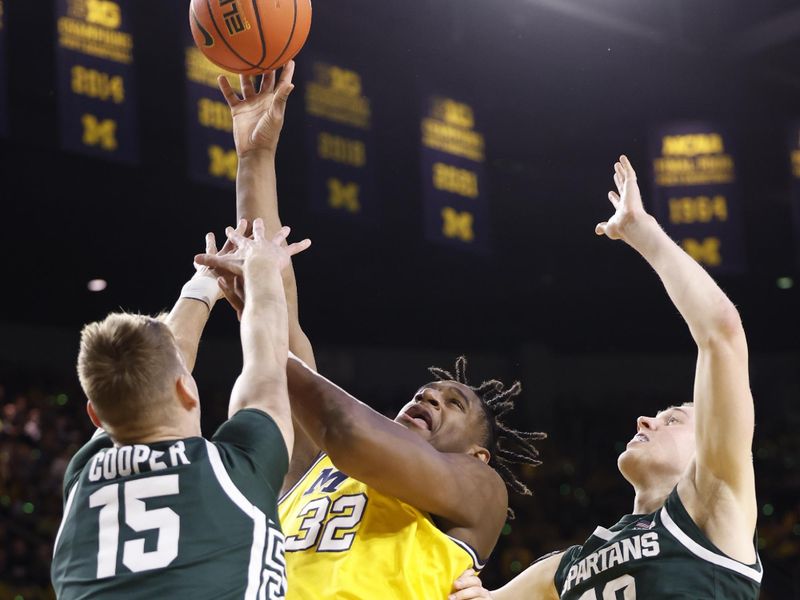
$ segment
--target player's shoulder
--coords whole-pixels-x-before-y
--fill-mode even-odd
[[[268,452],[274,452],[276,447],[282,447],[287,453],[287,462],[289,458],[284,439],[279,427],[274,418],[266,412],[256,408],[247,408],[238,411],[218,427],[210,441],[216,445],[234,447],[249,454]]]
[[[274,419],[266,412],[253,408],[248,408],[239,411],[219,427],[211,439],[209,447],[213,464],[217,456],[225,468],[234,478],[243,481],[253,479],[267,482],[271,488],[277,492],[280,488],[289,466],[289,453],[283,435]]]

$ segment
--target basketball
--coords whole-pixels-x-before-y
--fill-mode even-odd
[[[253,75],[265,71],[277,69],[293,58],[303,46],[310,30],[312,9],[310,0],[191,0],[190,11],[190,26],[195,43],[207,58],[222,69],[236,73]]]

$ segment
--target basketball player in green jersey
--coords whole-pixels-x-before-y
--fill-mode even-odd
[[[283,598],[286,592],[284,541],[278,523],[276,499],[289,463],[294,438],[286,380],[288,348],[287,310],[280,270],[288,266],[291,255],[308,247],[307,241],[282,247],[289,230],[285,227],[271,240],[265,239],[263,222],[256,220],[252,241],[229,229],[242,265],[248,304],[241,317],[243,368],[230,396],[229,417],[209,442],[201,437],[199,393],[190,372],[198,338],[181,351],[187,338],[173,335],[171,327],[193,332],[191,321],[202,324],[213,299],[186,288],[167,323],[147,316],[118,313],[83,328],[77,373],[88,399],[87,412],[99,431],[70,461],[64,477],[65,512],[54,546],[52,581],[60,600],[99,598],[208,598]],[[214,253],[212,238],[206,248]]]
[[[498,600],[560,599],[565,600],[675,599],[708,600],[756,600],[763,572],[754,542],[757,510],[751,449],[754,426],[754,404],[749,387],[747,343],[737,309],[702,267],[676,245],[643,208],[635,172],[624,155],[615,166],[614,180],[618,191],[608,193],[616,214],[596,227],[596,234],[623,241],[640,253],[657,272],[668,294],[686,322],[698,348],[693,404],[668,408],[651,417],[639,417],[635,434],[618,460],[619,469],[636,491],[632,512],[610,528],[597,527],[584,544],[542,558],[502,588],[489,594],[474,575],[466,574],[457,581],[451,600],[487,598]],[[626,318],[627,307],[621,306],[615,318]]]

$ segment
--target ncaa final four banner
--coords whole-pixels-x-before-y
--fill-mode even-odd
[[[233,187],[236,180],[238,161],[232,134],[232,119],[229,107],[219,89],[217,79],[220,74],[226,75],[231,85],[237,92],[241,91],[238,75],[224,71],[209,61],[195,45],[185,16],[184,3],[180,3],[180,25],[185,33],[185,52],[187,135],[187,145],[189,178],[194,181],[224,187]]]
[[[8,70],[6,40],[6,22],[4,0],[0,0],[0,136],[7,136],[9,119],[8,112]]]
[[[134,40],[131,31],[130,9],[134,0],[56,0],[56,17],[57,39],[56,45],[61,138],[64,149],[129,164],[138,163],[139,151],[133,50]]]
[[[425,114],[421,122],[421,168],[426,240],[480,253],[489,253],[489,213],[485,166],[485,142],[483,134],[477,130],[474,112],[470,105],[444,96],[434,96],[427,99]]]
[[[374,161],[372,146],[372,110],[370,98],[366,93],[362,74],[350,66],[321,60],[305,55],[299,64],[302,72],[305,110],[307,119],[306,142],[309,155],[311,208],[319,213],[338,215],[354,221],[373,222],[377,220],[379,208],[375,198]]]
[[[651,152],[654,177],[654,208],[656,217],[670,236],[690,255],[708,270],[715,273],[741,273],[747,268],[743,238],[740,192],[736,182],[735,163],[731,146],[731,136],[715,123],[701,122],[679,122],[665,125],[655,130],[651,140]]]

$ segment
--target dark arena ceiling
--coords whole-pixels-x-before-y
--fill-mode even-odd
[[[594,236],[594,224],[610,215],[606,198],[615,157],[625,151],[638,166],[646,203],[652,186],[647,149],[648,131],[663,120],[706,119],[726,124],[736,142],[737,180],[742,192],[748,272],[719,279],[743,314],[753,348],[766,351],[798,350],[800,287],[778,289],[777,278],[798,276],[791,223],[790,177],[785,139],[788,124],[800,114],[800,6],[791,0],[670,0],[421,0],[417,2],[345,0],[316,0],[311,36],[303,53],[358,66],[371,88],[380,220],[369,228],[309,211],[301,83],[292,98],[277,160],[282,214],[298,235],[312,237],[315,247],[297,261],[303,320],[314,339],[324,342],[500,350],[532,340],[568,350],[691,348],[689,337],[656,278],[630,248]],[[128,167],[59,150],[52,1],[7,1],[11,139],[0,140],[1,202],[6,248],[0,313],[3,321],[74,327],[120,307],[154,313],[169,306],[192,269],[191,256],[202,250],[204,233],[211,228],[218,233],[235,218],[233,192],[189,182],[186,161],[182,44],[185,21],[172,19],[167,0],[136,0],[133,9],[141,141],[141,166]],[[491,254],[482,257],[430,244],[423,239],[419,160],[419,98],[427,86],[451,91],[472,103],[486,140],[491,223]],[[228,314],[213,319],[210,336],[235,336],[234,319]],[[103,294],[88,293],[85,282],[99,276],[110,282]]]

